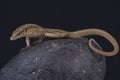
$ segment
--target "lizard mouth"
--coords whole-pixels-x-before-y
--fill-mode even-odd
[[[21,38],[23,36],[11,36],[10,39],[11,41]]]
[[[10,38],[11,41],[19,39],[26,36],[26,34],[21,34],[17,35],[19,34],[15,35],[13,34]]]
[[[12,40],[16,40],[16,38],[12,36],[10,38],[11,42]]]

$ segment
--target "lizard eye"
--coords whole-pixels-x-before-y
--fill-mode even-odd
[[[21,33],[18,33],[19,36]]]
[[[24,32],[27,32],[27,29],[24,29]]]

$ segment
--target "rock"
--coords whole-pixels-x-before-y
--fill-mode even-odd
[[[41,43],[31,47],[22,51],[5,65],[1,70],[0,73],[0,80],[103,80],[105,75],[106,68],[105,57],[94,53],[90,50],[87,43],[88,43],[88,40],[86,39],[56,39],[58,40],[54,40],[44,41]],[[97,47],[95,44],[94,45]]]

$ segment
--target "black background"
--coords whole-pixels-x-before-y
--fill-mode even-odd
[[[2,13],[0,17],[1,17],[0,21],[1,25],[0,34],[0,68],[16,55],[18,54],[20,49],[24,47],[25,47],[25,42],[24,38],[12,42],[8,39],[11,35],[12,31],[22,24],[31,23],[37,24],[43,26],[50,28],[54,28],[63,29],[68,31],[72,31],[90,28],[97,28],[105,30],[113,35],[117,40],[120,45],[120,34],[119,30],[120,22],[120,11],[119,13],[120,8],[118,8],[119,3],[115,2],[114,2],[111,0],[107,1],[95,0],[94,1],[90,0],[79,1],[71,0],[53,0],[55,1],[50,0],[46,1],[47,0],[38,0],[40,1],[32,0],[34,1],[26,0],[27,1],[23,0],[8,0],[5,4],[3,8],[2,6],[1,13]],[[106,73],[105,80],[120,80],[120,53],[115,56],[111,57],[106,57],[107,69]],[[98,43],[102,46],[104,50],[108,51],[112,50],[112,48],[108,41],[107,42],[104,38],[92,36],[91,37],[95,38]]]

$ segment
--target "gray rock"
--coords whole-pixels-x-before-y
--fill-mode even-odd
[[[56,39],[58,40],[54,40],[44,41],[41,43],[37,45],[31,47],[22,51],[10,61],[1,69],[0,74],[0,80],[103,80],[104,78],[105,73],[106,69],[105,57],[94,53],[90,50],[87,43],[88,43],[88,40],[86,39]],[[98,46],[94,44],[96,47]]]

